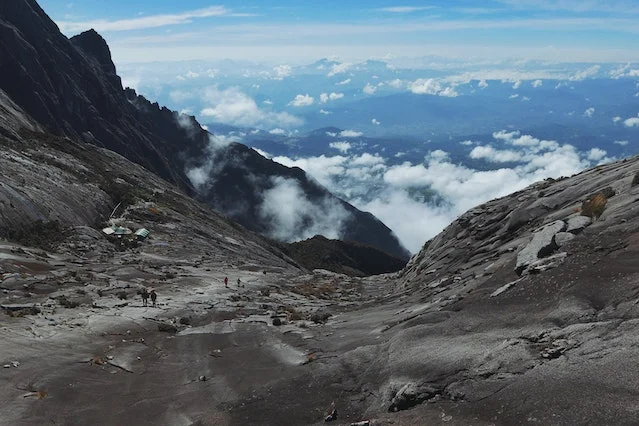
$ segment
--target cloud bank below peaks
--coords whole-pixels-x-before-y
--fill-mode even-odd
[[[299,166],[334,193],[362,210],[371,212],[393,230],[404,245],[412,252],[417,252],[425,242],[434,236],[463,212],[489,200],[509,194],[548,177],[569,176],[593,165],[612,160],[603,149],[595,148],[580,153],[574,146],[550,140],[544,140],[515,131],[500,131],[493,134],[493,140],[489,143],[468,142],[467,161],[453,162],[446,151],[438,150],[430,152],[421,163],[404,162],[397,164],[395,158],[384,158],[377,153],[361,152],[361,146],[345,142],[335,142],[332,148],[340,151],[340,155],[299,158],[277,157],[272,159],[288,166]],[[486,166],[478,170],[467,165],[472,161],[484,161]]]

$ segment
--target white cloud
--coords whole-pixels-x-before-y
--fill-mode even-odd
[[[522,83],[521,80],[517,80],[513,85],[512,88],[516,90],[519,89]]]
[[[373,125],[375,125],[379,126],[381,124],[377,119],[373,118],[371,121]]]
[[[454,97],[458,96],[457,92],[451,87],[443,88],[441,84],[435,80],[431,78],[432,79],[420,79],[416,80],[410,84],[410,91],[416,94],[435,95],[449,97]]]
[[[281,127],[285,128],[298,126],[302,124],[302,120],[295,116],[284,112],[280,113],[267,111],[260,109],[254,99],[244,93],[238,88],[234,87],[223,89],[214,86],[206,89],[203,95],[204,100],[208,106],[200,112],[203,117],[210,118],[218,122],[227,124],[256,127],[260,126],[267,127]]]
[[[278,128],[277,128],[270,130],[269,133],[275,135],[286,135],[287,133],[284,129]]]
[[[254,147],[251,148],[254,150],[264,157],[269,159],[273,156],[271,154],[258,148]]]
[[[332,114],[332,112],[324,110],[325,109],[320,109],[319,113],[324,115],[328,115]]]
[[[464,140],[466,141],[461,141],[460,144],[466,146],[470,146],[474,145],[474,142],[470,140]]]
[[[263,103],[267,105],[273,105],[273,102],[272,101],[267,99],[268,100],[264,100]]]
[[[354,138],[362,136],[363,134],[362,132],[358,132],[353,130],[344,130],[339,133],[340,138],[341,137],[350,138]]]
[[[625,120],[624,121],[624,125],[627,127],[639,127],[639,118],[637,117],[633,117]]]
[[[274,78],[278,80],[282,80],[287,77],[289,77],[292,73],[292,68],[290,65],[284,64],[283,65],[279,65],[273,68],[273,69],[275,73],[275,77]]]
[[[629,143],[629,141],[627,140],[617,140],[612,143],[622,146],[627,146]]]
[[[224,164],[217,161],[218,153],[232,143],[240,140],[236,137],[229,137],[210,134],[209,137],[209,143],[206,150],[207,156],[204,160],[203,164],[198,167],[191,168],[185,172],[187,176],[193,185],[198,190],[207,186],[215,176],[224,166]]]
[[[538,88],[542,86],[543,85],[543,81],[540,79],[536,79],[538,80],[534,80],[531,84],[533,88]]]
[[[342,153],[345,154],[352,148],[352,145],[348,142],[344,141],[341,141],[337,142],[330,142],[329,147],[336,149]]]
[[[404,88],[405,82],[400,79],[393,79],[395,80],[388,81],[387,84],[388,85],[393,88],[398,89]]]
[[[485,79],[481,79],[478,83],[478,88],[483,89],[488,87],[488,84],[486,80]]]
[[[631,69],[631,64],[627,62],[627,64],[616,69],[610,71],[610,75],[612,79],[617,79],[625,77],[639,77],[639,69]]]
[[[366,94],[370,95],[374,94],[377,90],[377,87],[372,85],[369,83],[367,83],[363,89],[363,92]]]
[[[232,12],[222,6],[212,6],[206,8],[189,11],[178,14],[166,14],[146,16],[137,18],[110,21],[101,19],[80,22],[60,21],[56,22],[62,32],[66,33],[79,32],[90,29],[94,29],[99,32],[124,31],[145,29],[176,25],[186,24],[191,22],[196,19],[227,15]]]
[[[307,94],[303,95],[302,94],[298,94],[288,105],[295,107],[303,107],[313,105],[314,101],[313,97]]]
[[[589,108],[585,110],[583,115],[586,117],[591,118],[593,115],[595,111],[595,108],[593,107],[589,107]]]
[[[344,98],[344,93],[338,93],[332,92],[330,93],[321,93],[320,96],[320,103],[324,104],[330,101],[333,101]]]
[[[331,69],[327,75],[328,77],[332,77],[338,74],[340,74],[344,73],[349,70],[352,66],[352,64],[350,63],[338,63],[332,65]]]
[[[601,67],[600,65],[594,65],[590,67],[583,71],[578,72],[567,79],[570,81],[579,81],[594,77],[597,75]]]
[[[349,79],[346,79],[342,81],[335,83],[337,85],[346,85],[350,83],[351,83],[351,78],[347,78]]]
[[[368,166],[378,164],[382,164],[386,161],[378,154],[373,155],[368,153],[364,153],[359,156],[351,158],[350,164],[356,166]]]
[[[587,159],[591,161],[600,161],[600,160],[604,159],[607,154],[608,153],[604,150],[599,148],[593,148],[587,152]]]
[[[616,116],[612,118],[613,123],[615,123],[615,124],[622,120],[623,119],[619,116]]]
[[[295,159],[283,156],[274,157],[273,160],[288,167],[298,167],[304,170],[312,176],[323,185],[327,187],[331,187],[331,180],[333,176],[343,174],[345,170],[345,164],[349,158],[342,156],[333,156],[329,157],[322,155],[320,156]]]
[[[519,97],[519,94],[513,94],[509,96],[509,99],[515,99]]]
[[[309,238],[315,235],[319,234],[332,239],[337,239],[341,237],[344,224],[350,215],[338,201],[327,197],[317,202],[310,201],[306,196],[295,180],[275,176],[272,180],[273,187],[265,191],[260,209],[260,216],[268,222],[270,226],[269,236],[278,240],[290,242]]]
[[[507,162],[517,162],[522,160],[522,154],[516,151],[510,150],[497,150],[490,146],[477,146],[470,152],[469,156],[474,159],[484,159],[490,162],[504,163]]]

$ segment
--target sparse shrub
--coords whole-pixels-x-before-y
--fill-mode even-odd
[[[631,187],[635,187],[635,186],[639,185],[639,172],[638,172],[634,175],[633,179],[631,183]]]
[[[127,298],[128,297],[126,292],[124,291],[120,291],[115,295],[121,300],[126,300]]]
[[[581,210],[581,215],[591,217],[593,221],[598,219],[602,214],[606,207],[607,201],[608,198],[601,191],[583,202]]]

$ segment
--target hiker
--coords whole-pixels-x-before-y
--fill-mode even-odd
[[[225,277],[224,280],[225,287],[229,288],[228,287],[228,277]]]
[[[237,283],[238,288],[242,287],[241,286],[241,281],[239,277],[238,276]]]
[[[149,293],[146,288],[143,288],[140,293],[143,301],[143,305],[145,308],[148,304]]]
[[[155,307],[156,307],[157,294],[156,294],[155,290],[151,290],[150,295],[151,300],[152,302],[152,306]]]

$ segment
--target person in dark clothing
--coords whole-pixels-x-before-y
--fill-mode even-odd
[[[149,293],[147,289],[145,288],[143,288],[140,292],[143,302],[143,306],[145,306],[145,308],[148,304]]]
[[[156,294],[155,290],[152,290],[150,293],[150,297],[152,302],[152,306],[155,307],[156,307],[157,294]]]
[[[228,287],[228,277],[225,277],[224,280],[225,287]]]

